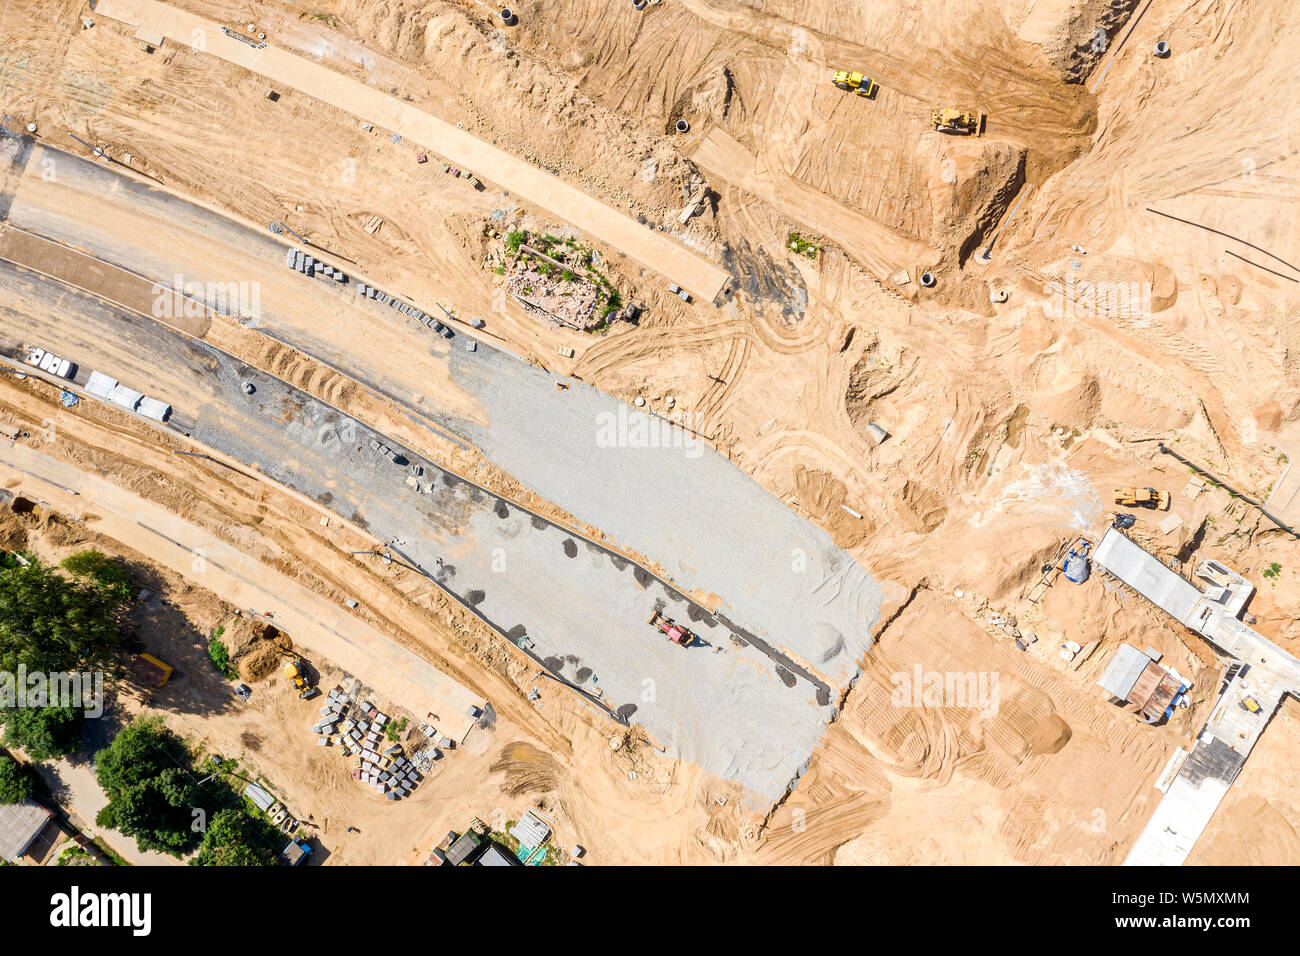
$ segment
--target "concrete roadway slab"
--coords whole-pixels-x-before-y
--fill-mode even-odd
[[[528,513],[398,447],[404,458],[423,467],[431,493],[419,493],[405,485],[410,469],[370,450],[369,440],[387,441],[353,419],[211,347],[165,330],[155,322],[0,262],[0,346],[13,350],[19,342],[51,343],[86,369],[94,368],[172,404],[197,439],[309,496],[396,546],[490,624],[514,638],[527,634],[535,643],[534,654],[584,691],[600,692],[619,714],[643,725],[667,751],[740,783],[769,802],[781,795],[807,759],[833,709],[825,693],[755,643],[734,643],[725,625],[630,561],[573,536],[572,532]],[[655,606],[693,628],[706,643],[688,648],[674,646],[646,623]],[[244,394],[242,381],[255,382],[255,394]]]

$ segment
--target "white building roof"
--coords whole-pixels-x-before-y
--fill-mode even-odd
[[[1181,623],[1188,622],[1202,594],[1196,587],[1112,527],[1106,533],[1093,556],[1094,562],[1117,577],[1148,600],[1160,607]]]
[[[1126,701],[1136,682],[1152,660],[1149,656],[1131,645],[1124,643],[1118,647],[1108,663],[1106,669],[1097,684],[1114,697]]]
[[[11,863],[17,863],[19,859],[28,849],[53,815],[49,811],[30,800],[26,800],[22,804],[0,805],[0,857]]]
[[[542,845],[550,835],[551,831],[549,826],[530,810],[526,812],[510,831],[510,834],[518,839],[522,845],[532,848]]]

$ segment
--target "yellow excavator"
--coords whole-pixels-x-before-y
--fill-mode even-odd
[[[1168,510],[1170,506],[1170,495],[1168,491],[1159,491],[1149,488],[1126,488],[1116,489],[1114,493],[1114,504],[1129,507],[1140,507],[1155,510]]]
[[[937,131],[961,135],[982,135],[985,123],[986,115],[980,112],[965,111],[955,108],[936,108],[932,113],[932,123]]]
[[[853,72],[840,70],[833,73],[833,83],[841,90],[854,91],[860,96],[871,98],[877,90],[877,84],[869,77],[860,72]]]

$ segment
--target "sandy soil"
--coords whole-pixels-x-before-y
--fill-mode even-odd
[[[186,0],[177,7],[243,29],[254,21],[274,45],[387,91],[636,218],[732,274],[735,293],[718,308],[671,297],[660,277],[598,241],[616,281],[647,308],[640,323],[588,338],[541,325],[505,300],[489,265],[511,223],[549,219],[502,181],[479,194],[343,112],[290,90],[272,105],[259,76],[169,42],[150,55],[107,17],[83,32],[80,3],[14,4],[0,21],[0,93],[11,117],[108,145],[142,174],[256,223],[280,219],[405,291],[455,302],[516,351],[625,399],[674,397],[713,444],[869,567],[888,597],[879,643],[799,786],[764,819],[744,819],[688,766],[672,767],[663,792],[626,780],[600,726],[548,698],[538,720],[503,649],[458,622],[441,653],[519,729],[503,746],[531,731],[559,769],[523,790],[576,818],[606,820],[597,844],[614,859],[746,859],[800,862],[1116,862],[1155,804],[1154,779],[1171,750],[1196,733],[1219,669],[1205,646],[1096,579],[1078,589],[1060,579],[1031,601],[1040,570],[1078,532],[1098,536],[1111,518],[1111,489],[1136,483],[1170,489],[1181,526],[1162,534],[1158,515],[1139,513],[1135,537],[1181,568],[1213,556],[1244,572],[1261,590],[1249,608],[1259,631],[1295,653],[1300,544],[1222,488],[1184,496],[1189,470],[1156,448],[1160,439],[1249,495],[1265,497],[1284,470],[1283,435],[1300,421],[1300,270],[1297,171],[1296,94],[1279,47],[1300,36],[1300,11],[1270,0],[1210,0],[1152,9],[1125,39],[1133,2],[969,3],[941,0],[850,19],[830,0],[736,4],[691,0],[648,9],[583,0],[535,0],[518,5],[521,27],[503,29],[482,4],[334,0],[297,15],[279,5]],[[1284,794],[1294,716],[1285,705],[1191,862],[1295,862],[1294,812]],[[1192,708],[1161,728],[1142,728],[1110,709],[1092,683],[1118,641],[1157,646],[1197,681]],[[887,707],[892,673],[922,670],[999,673],[1005,698],[997,716]],[[309,529],[250,510],[235,513],[309,558],[327,585],[343,577]],[[988,128],[981,139],[944,138],[928,129],[928,110],[942,104],[984,110]],[[883,87],[875,101],[841,93],[828,83],[833,68],[865,69]],[[456,619],[453,608],[408,606],[394,580],[388,621]],[[148,463],[178,488],[217,482],[212,473],[155,458]],[[986,620],[997,611],[1040,638],[1024,654]],[[225,478],[191,508],[214,517],[238,499]],[[815,262],[786,250],[791,230],[823,243]],[[707,201],[683,226],[676,219],[695,183],[707,184]],[[255,334],[213,327],[240,354],[257,355]],[[1064,639],[1093,648],[1074,670],[1056,655]],[[1020,198],[985,264],[974,257]],[[875,421],[892,436],[877,446],[867,427]],[[1169,59],[1150,54],[1156,39],[1172,44]]]

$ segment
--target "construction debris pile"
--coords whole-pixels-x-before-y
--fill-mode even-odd
[[[596,312],[598,287],[593,283],[581,278],[566,268],[528,259],[520,261],[507,278],[506,288],[509,293],[520,301],[573,328],[588,331],[600,325],[604,318]]]
[[[410,795],[422,780],[432,761],[421,761],[421,765],[406,757],[400,744],[394,744],[381,751],[390,717],[380,711],[373,699],[357,703],[353,716],[349,715],[357,688],[355,680],[351,695],[338,685],[328,693],[325,706],[320,709],[320,718],[311,728],[318,735],[317,746],[339,745],[352,761],[351,776],[391,800],[397,800]]]

